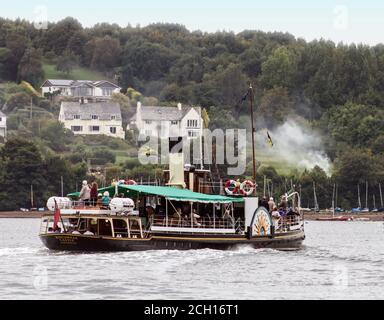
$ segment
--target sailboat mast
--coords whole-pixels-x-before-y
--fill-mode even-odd
[[[361,204],[360,193],[359,183],[358,186],[358,202],[359,208],[361,208]]]
[[[333,187],[332,200],[332,205],[333,217],[335,213],[335,196],[336,186],[334,183]]]
[[[368,183],[366,180],[366,204],[365,208],[368,208]]]
[[[316,193],[315,186],[315,182],[313,181],[314,198],[315,206],[315,210],[319,209],[318,206],[317,198]]]
[[[383,208],[383,198],[382,194],[381,183],[379,183],[380,198],[381,204],[381,208]]]
[[[253,91],[252,84],[250,84],[248,93],[249,97],[251,113],[251,117],[252,135],[252,151],[253,171],[253,182],[255,185],[256,186],[256,167],[255,148],[255,136],[254,138],[255,132],[254,122],[253,107]],[[256,187],[254,189],[254,194],[256,197]]]

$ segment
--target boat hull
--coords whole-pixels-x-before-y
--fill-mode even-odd
[[[305,238],[304,231],[298,230],[285,233],[282,235],[275,235],[274,237],[266,236],[261,236],[248,239],[244,236],[237,235],[227,236],[220,235],[216,236],[203,235],[182,235],[160,234],[144,239],[135,239],[87,236],[67,234],[41,234],[40,237],[45,246],[51,250],[92,252],[95,251],[134,251],[157,250],[179,250],[206,249],[229,250],[241,246],[250,246],[256,248],[271,248],[285,250],[291,250],[300,249]]]

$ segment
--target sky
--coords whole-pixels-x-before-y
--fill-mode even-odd
[[[316,1],[292,0],[187,0],[114,0],[110,1],[86,0],[64,0],[59,1],[47,0],[13,0],[2,3],[0,9],[0,17],[15,19],[19,17],[32,21],[57,21],[71,15],[81,22],[84,27],[90,27],[99,22],[117,23],[122,26],[130,25],[134,26],[138,25],[143,26],[157,22],[178,23],[184,25],[191,31],[198,30],[209,32],[224,31],[232,31],[236,33],[246,30],[278,31],[290,33],[297,37],[303,38],[308,41],[315,39],[329,39],[335,42],[375,44],[384,42],[383,38],[384,22],[384,0],[320,0]]]

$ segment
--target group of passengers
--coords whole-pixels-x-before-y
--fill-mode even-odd
[[[264,207],[270,214],[275,221],[278,222],[282,217],[293,216],[299,215],[298,211],[288,207],[288,202],[287,195],[282,195],[278,207],[274,201],[273,197],[270,197],[269,202],[265,196],[259,201],[259,205],[260,207]]]
[[[98,193],[98,186],[96,182],[94,182],[90,186],[86,180],[84,180],[82,184],[82,188],[80,192],[79,198],[82,203],[86,206],[90,206],[102,208],[108,208],[111,199],[108,191],[105,191],[104,194]]]

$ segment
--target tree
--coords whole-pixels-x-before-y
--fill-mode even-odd
[[[23,80],[28,82],[32,84],[33,86],[38,87],[42,82],[44,78],[44,72],[42,67],[41,58],[41,53],[37,50],[33,48],[28,48],[25,53],[20,62],[18,68],[18,82]]]
[[[0,210],[15,210],[24,207],[30,208],[31,204],[30,197],[31,186],[33,186],[35,203],[33,205],[44,206],[44,199],[43,195],[46,190],[46,185],[44,163],[40,153],[35,145],[31,142],[18,138],[8,140],[1,151],[1,158],[3,162],[3,175],[1,183],[0,200],[1,205]]]
[[[56,66],[56,70],[60,71],[67,74],[68,75],[72,72],[75,67],[76,67],[78,58],[69,51],[66,51],[63,55],[57,58]]]
[[[45,141],[46,141],[48,146],[53,150],[57,152],[61,152],[68,151],[69,147],[68,146],[72,141],[74,136],[71,130],[65,129],[64,124],[56,120],[50,120],[43,123],[43,129],[41,130],[40,137]]]
[[[120,42],[116,39],[110,37],[110,36],[106,36],[103,38],[97,38],[94,42],[94,47],[92,56],[91,67],[98,70],[103,71],[108,71],[113,68],[118,66],[120,62],[120,57],[121,51]]]
[[[266,128],[273,128],[283,123],[287,119],[288,115],[292,113],[293,102],[286,88],[278,87],[274,87],[264,93],[261,99],[259,106],[259,113],[262,117],[262,121]]]
[[[275,86],[290,88],[294,88],[296,83],[295,77],[297,72],[297,58],[294,53],[286,47],[282,46],[273,51],[272,55],[262,64],[262,71],[261,82],[264,87],[269,89]]]

